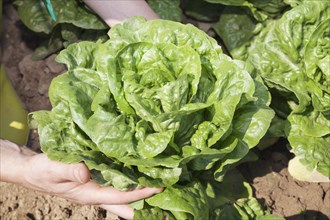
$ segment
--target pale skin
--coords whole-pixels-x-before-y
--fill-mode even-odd
[[[91,8],[111,27],[116,24],[120,23],[124,20],[130,17],[135,16],[142,16],[148,20],[159,19],[159,17],[148,5],[145,0],[84,0],[85,3]]]
[[[162,191],[162,189],[150,188],[146,188],[124,192],[118,191],[111,187],[103,187],[94,182],[91,178],[90,172],[84,163],[70,164],[66,164],[52,161],[43,153],[39,154],[31,150],[24,146],[19,146],[9,141],[0,139],[0,181],[15,183],[34,190],[64,198],[79,204],[90,205],[97,205],[125,219],[132,219],[134,214],[128,203],[149,197]],[[149,20],[160,18],[152,10],[144,0],[85,0],[85,3],[91,8],[111,27],[132,16],[142,16]]]
[[[51,161],[44,153],[38,154],[24,146],[19,146],[9,141],[0,139],[0,181],[15,183],[34,190],[64,198],[76,203],[86,205],[98,205],[108,210],[113,213],[126,219],[133,219],[133,210],[127,204],[134,201],[149,197],[162,191],[162,189],[150,188],[146,188],[124,192],[118,191],[111,187],[103,187],[94,182],[87,167],[83,163],[71,164],[67,164]]]

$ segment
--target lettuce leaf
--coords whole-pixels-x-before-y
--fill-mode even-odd
[[[221,4],[229,6],[241,7],[242,9],[246,10],[247,13],[253,16],[256,20],[260,21],[264,21],[265,20],[269,17],[274,17],[281,13],[287,7],[287,3],[285,1],[281,0],[204,0],[211,3]]]
[[[180,0],[147,0],[148,5],[149,5],[161,19],[176,21],[181,21],[182,17],[182,12],[180,6]]]

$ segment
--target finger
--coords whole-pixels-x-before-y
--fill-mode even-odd
[[[68,164],[52,161],[50,161],[49,169],[50,168],[52,172],[52,173],[56,173],[59,182],[69,180],[75,182],[86,183],[91,180],[90,179],[91,175],[89,170],[88,169],[85,164],[81,163],[72,164]]]
[[[128,205],[100,205],[100,207],[111,212],[111,213],[120,217],[128,220],[133,219],[134,213],[133,209]]]
[[[91,181],[86,184],[82,185],[79,191],[80,198],[84,198],[88,200],[92,204],[107,204],[112,205],[127,204],[131,202],[146,198],[151,196],[162,191],[162,189],[156,188],[145,188],[136,190],[128,191],[119,191],[111,187],[101,187],[93,181]]]
[[[65,166],[67,167],[62,167],[67,170],[65,172],[64,170],[63,177],[67,179],[75,182],[86,183],[91,180],[90,179],[91,175],[89,170],[86,166],[86,165],[82,163],[77,163],[79,164],[70,164]]]

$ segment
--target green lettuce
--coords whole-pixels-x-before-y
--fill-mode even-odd
[[[330,5],[328,1],[304,1],[300,2],[291,2],[292,8],[276,19],[269,19],[261,24],[252,17],[234,8],[228,9],[226,13],[215,27],[233,57],[237,59],[246,60],[255,67],[270,89],[273,99],[271,106],[276,112],[279,117],[285,121],[282,128],[291,145],[293,153],[300,158],[300,162],[306,166],[307,170],[311,171],[315,170],[329,178],[330,174],[330,156],[329,152],[330,124],[330,86],[329,82],[330,58]],[[228,23],[236,24],[236,27],[241,27],[239,31]]]
[[[59,52],[62,49],[75,42],[84,41],[95,41],[100,40],[104,41],[108,40],[107,33],[109,29],[108,25],[91,9],[81,0],[70,0],[62,1],[50,0],[55,16],[55,18],[52,18],[43,0],[15,0],[14,2],[20,19],[26,27],[40,35],[44,40],[33,53],[33,58],[37,60],[43,59],[51,54]],[[152,9],[158,14],[160,18],[169,20],[178,21],[182,21],[182,13],[179,0],[148,0],[147,2]]]
[[[180,7],[180,0],[146,0],[148,4],[158,16],[162,19],[176,21],[181,21],[182,19],[182,11]]]
[[[56,21],[52,20],[46,7],[43,0],[15,0],[15,3],[19,17],[26,27],[39,34],[46,39],[35,51],[33,55],[33,59],[43,59],[53,53],[55,53],[72,43],[85,40],[94,41],[102,39],[104,41],[108,39],[107,33],[109,28],[99,17],[80,0],[74,0],[58,1],[50,0],[56,16]]]
[[[147,21],[140,17],[135,17],[115,26],[109,32],[110,40],[103,42],[81,42],[70,45],[57,56],[56,61],[66,64],[69,71],[53,79],[49,89],[49,96],[52,107],[52,111],[38,111],[30,114],[30,126],[38,128],[41,148],[51,159],[69,163],[84,161],[91,171],[95,180],[100,184],[112,186],[119,190],[127,190],[144,186],[153,187],[165,187],[165,191],[136,205],[136,217],[145,215],[162,216],[179,219],[209,219],[214,215],[223,216],[235,211],[237,216],[249,215],[256,202],[248,198],[231,206],[216,204],[219,196],[210,196],[209,187],[218,187],[219,182],[224,181],[226,173],[246,158],[251,148],[255,147],[267,131],[275,112],[270,107],[270,95],[260,76],[258,76],[252,66],[237,60],[233,60],[223,53],[215,40],[194,26],[163,20]],[[252,219],[266,213],[258,212]]]
[[[238,7],[244,10],[249,14],[253,16],[256,20],[260,21],[264,21],[265,20],[269,17],[274,17],[281,13],[288,6],[286,1],[284,0],[204,0],[207,2],[216,4],[220,4],[230,6]]]
[[[183,10],[185,15],[191,18],[193,18],[200,21],[209,22],[214,22],[218,21],[222,11],[225,6],[220,4],[215,4],[211,3],[201,0],[183,0],[181,6],[182,10]]]
[[[222,20],[227,20],[225,19],[218,20],[229,13],[225,11],[229,8],[235,8],[241,12],[236,14],[239,16],[246,15],[251,16],[255,20],[259,22],[265,21],[269,18],[273,18],[279,16],[291,6],[297,4],[297,3],[293,1],[283,0],[182,0],[180,6],[180,7],[184,15],[195,20],[191,21],[197,25],[198,25],[198,21],[208,22],[212,24],[211,22],[215,22],[215,25],[221,27],[216,27],[215,30],[222,27],[222,25],[227,25],[232,26],[228,29],[236,29],[236,33],[239,33],[241,33],[239,29],[242,28],[249,28],[242,26],[236,26],[241,22],[246,23],[246,21],[239,19],[235,20],[235,24],[231,22],[219,24]],[[237,34],[236,37],[241,37]],[[248,29],[249,32],[252,29]]]

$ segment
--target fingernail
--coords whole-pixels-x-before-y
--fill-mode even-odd
[[[163,188],[148,188],[149,190],[155,193],[159,193],[163,191]]]
[[[165,189],[161,188],[157,188],[156,191],[156,193],[159,193],[163,191]]]

